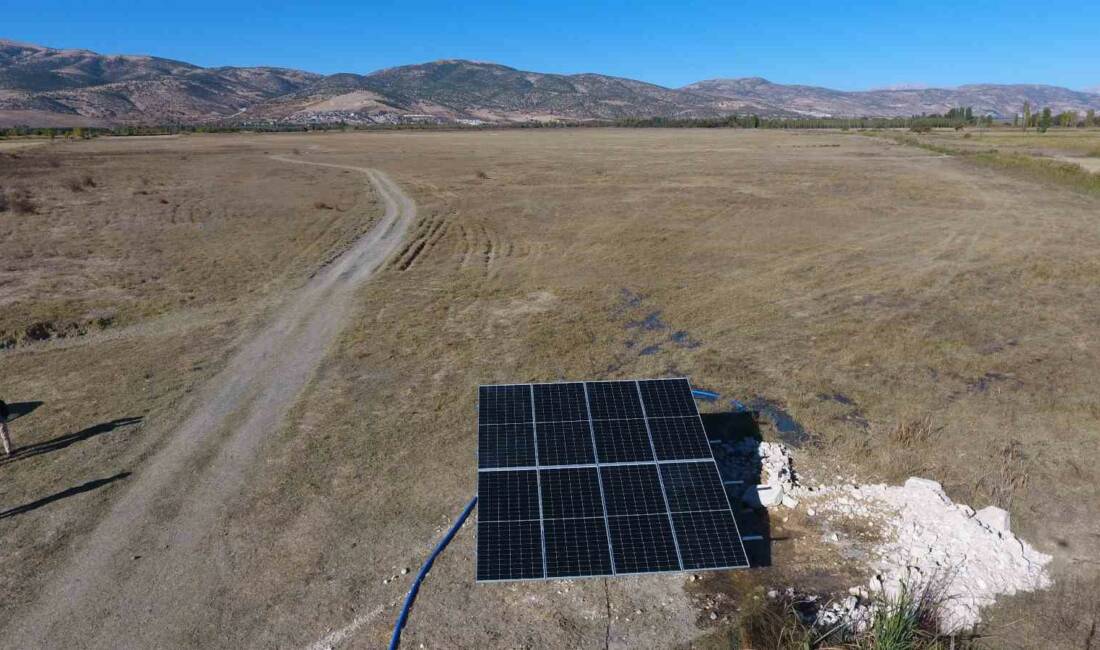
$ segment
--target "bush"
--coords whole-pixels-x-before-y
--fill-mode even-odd
[[[64,187],[72,192],[81,192],[84,190],[84,186],[79,178],[73,177],[65,179],[62,183]]]
[[[939,632],[939,612],[942,600],[934,581],[916,589],[904,582],[896,597],[883,599],[875,610],[867,638],[862,639],[861,647],[877,650],[911,650],[940,648],[946,639]]]
[[[0,187],[0,212],[4,212],[9,209],[9,205],[7,197],[2,187]]]
[[[37,207],[33,200],[30,192],[24,188],[16,188],[8,192],[6,198],[8,204],[11,210],[17,214],[32,214],[36,212]]]
[[[933,129],[929,126],[925,125],[915,125],[910,128],[910,131],[915,133],[922,134],[930,133]]]

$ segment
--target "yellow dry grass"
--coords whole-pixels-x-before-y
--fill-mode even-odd
[[[623,129],[528,132],[337,134],[190,138],[164,143],[70,145],[96,179],[96,188],[116,186],[96,169],[165,167],[162,175],[189,179],[165,193],[224,215],[224,223],[187,254],[203,261],[201,273],[173,274],[183,261],[145,248],[105,261],[63,313],[85,313],[85,295],[105,295],[120,267],[132,274],[124,295],[135,323],[165,323],[140,344],[87,342],[52,348],[30,346],[6,352],[0,394],[48,395],[51,408],[70,408],[88,420],[149,412],[147,422],[171,420],[173,400],[208,373],[245,321],[263,306],[240,295],[301,272],[343,240],[300,229],[318,214],[314,202],[356,196],[336,171],[275,167],[261,153],[299,151],[311,160],[383,168],[417,200],[421,216],[405,249],[362,294],[357,318],[311,386],[290,426],[272,435],[263,472],[255,476],[226,535],[243,583],[239,592],[215,596],[224,619],[264,642],[307,642],[355,615],[341,606],[366,607],[399,599],[404,583],[382,584],[398,568],[417,564],[443,525],[474,492],[474,386],[490,382],[689,374],[695,384],[744,401],[758,395],[781,403],[814,435],[804,461],[820,475],[897,481],[914,472],[942,481],[952,497],[978,507],[994,502],[1010,507],[1019,533],[1056,558],[1058,576],[1096,566],[1097,471],[1100,419],[1093,386],[1100,376],[1100,279],[1098,199],[887,141],[835,133]],[[678,589],[663,595],[672,604],[639,617],[627,615],[658,587],[639,582],[608,592],[600,581],[577,582],[566,597],[555,583],[477,588],[472,583],[473,534],[466,530],[436,565],[405,642],[453,645],[603,645],[605,596],[621,614],[613,630],[635,644],[664,645],[689,639],[695,622],[678,610]],[[20,552],[47,569],[60,544],[76,543],[97,511],[59,503],[52,519],[25,514],[4,541],[37,535],[68,540]],[[1014,600],[991,619],[1012,622],[1013,640],[1036,640],[1051,595]],[[137,442],[118,438],[82,460],[56,455],[55,467],[140,466]],[[84,203],[47,213],[57,250],[82,250]],[[183,334],[169,325],[206,282],[217,289],[202,327]],[[45,254],[26,265],[52,287],[80,274]],[[120,383],[101,398],[83,376],[60,371],[74,362]],[[385,640],[388,615],[366,625],[351,646],[369,647]],[[281,255],[292,233],[318,245],[318,254],[299,261]],[[5,568],[0,579],[34,593],[34,577]],[[37,436],[56,436],[61,418],[43,408]],[[29,461],[10,473],[39,490]],[[236,255],[232,277],[208,265]],[[247,200],[230,198],[235,185],[256,183]],[[171,291],[140,292],[156,275]],[[302,629],[301,610],[325,612]],[[95,397],[95,415],[77,405]]]

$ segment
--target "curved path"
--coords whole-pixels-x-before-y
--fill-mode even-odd
[[[229,503],[241,494],[247,475],[261,460],[258,453],[264,439],[278,430],[347,320],[356,290],[397,250],[416,212],[415,203],[391,180],[378,170],[276,157],[283,162],[349,169],[366,175],[386,209],[377,225],[284,302],[271,321],[259,329],[228,361],[225,368],[201,389],[186,415],[159,450],[136,470],[124,492],[62,569],[48,581],[37,602],[27,606],[0,643],[4,647],[64,647],[68,648],[177,647],[210,640],[210,629],[231,625],[213,605],[229,577],[229,554],[222,531],[228,519]],[[226,641],[236,635],[226,629]]]

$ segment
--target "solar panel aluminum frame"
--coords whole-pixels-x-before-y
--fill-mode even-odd
[[[650,416],[646,410],[646,399],[642,392],[642,382],[663,382],[684,381],[690,398],[690,380],[685,377],[672,378],[633,380],[607,380],[488,385],[478,387],[480,391],[485,388],[527,387],[530,400],[530,419],[535,456],[535,465],[481,468],[479,463],[478,472],[502,472],[535,471],[538,482],[539,531],[541,548],[542,575],[537,577],[475,578],[480,583],[572,579],[740,569],[749,567],[747,556],[728,495],[723,485],[720,492],[725,504],[725,509],[672,512],[661,468],[666,465],[710,463],[721,486],[721,477],[708,440],[706,444],[707,457],[660,460],[651,427],[652,419],[694,418],[705,436],[705,429],[694,399],[690,399],[692,415]],[[542,470],[591,468],[595,470],[602,508],[602,517],[608,545],[609,572],[549,576],[546,540],[546,520],[543,515]],[[668,517],[669,530],[676,552],[677,568],[639,571],[621,571],[616,568],[617,556],[613,547],[609,507],[605,493],[603,467],[653,466],[659,479],[664,507],[662,514]],[[542,466],[539,462],[538,428],[539,423],[535,397],[535,386],[581,385],[585,403],[586,420],[548,420],[542,424],[586,421],[591,437],[593,462]],[[596,437],[595,422],[602,420],[593,417],[589,384],[618,383],[633,383],[641,410],[640,418],[645,424],[652,460],[613,462],[601,462]],[[674,521],[675,516],[709,513],[719,513],[724,511],[729,513],[737,546],[734,550],[744,561],[740,564],[686,568],[680,546],[680,534]],[[551,521],[580,521],[577,519],[552,519]],[[480,568],[481,554],[478,546],[477,560]],[[480,538],[480,514],[476,533]],[[479,428],[482,424],[481,419],[479,402]],[[477,459],[481,458],[479,449],[476,453]],[[506,523],[495,520],[487,523]],[[522,520],[526,523],[535,520]]]

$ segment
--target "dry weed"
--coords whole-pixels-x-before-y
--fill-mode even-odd
[[[999,450],[999,464],[995,470],[979,478],[975,485],[975,492],[985,497],[993,504],[1005,509],[1010,509],[1016,495],[1027,487],[1030,481],[1031,460],[1024,451],[1022,443],[1017,440],[1010,440]]]
[[[34,214],[37,210],[37,206],[29,190],[25,188],[15,188],[7,192],[6,200],[10,209],[17,214]]]
[[[938,428],[933,425],[931,416],[925,416],[912,419],[899,420],[890,433],[890,439],[902,448],[911,449],[922,447],[929,443],[942,428]]]

